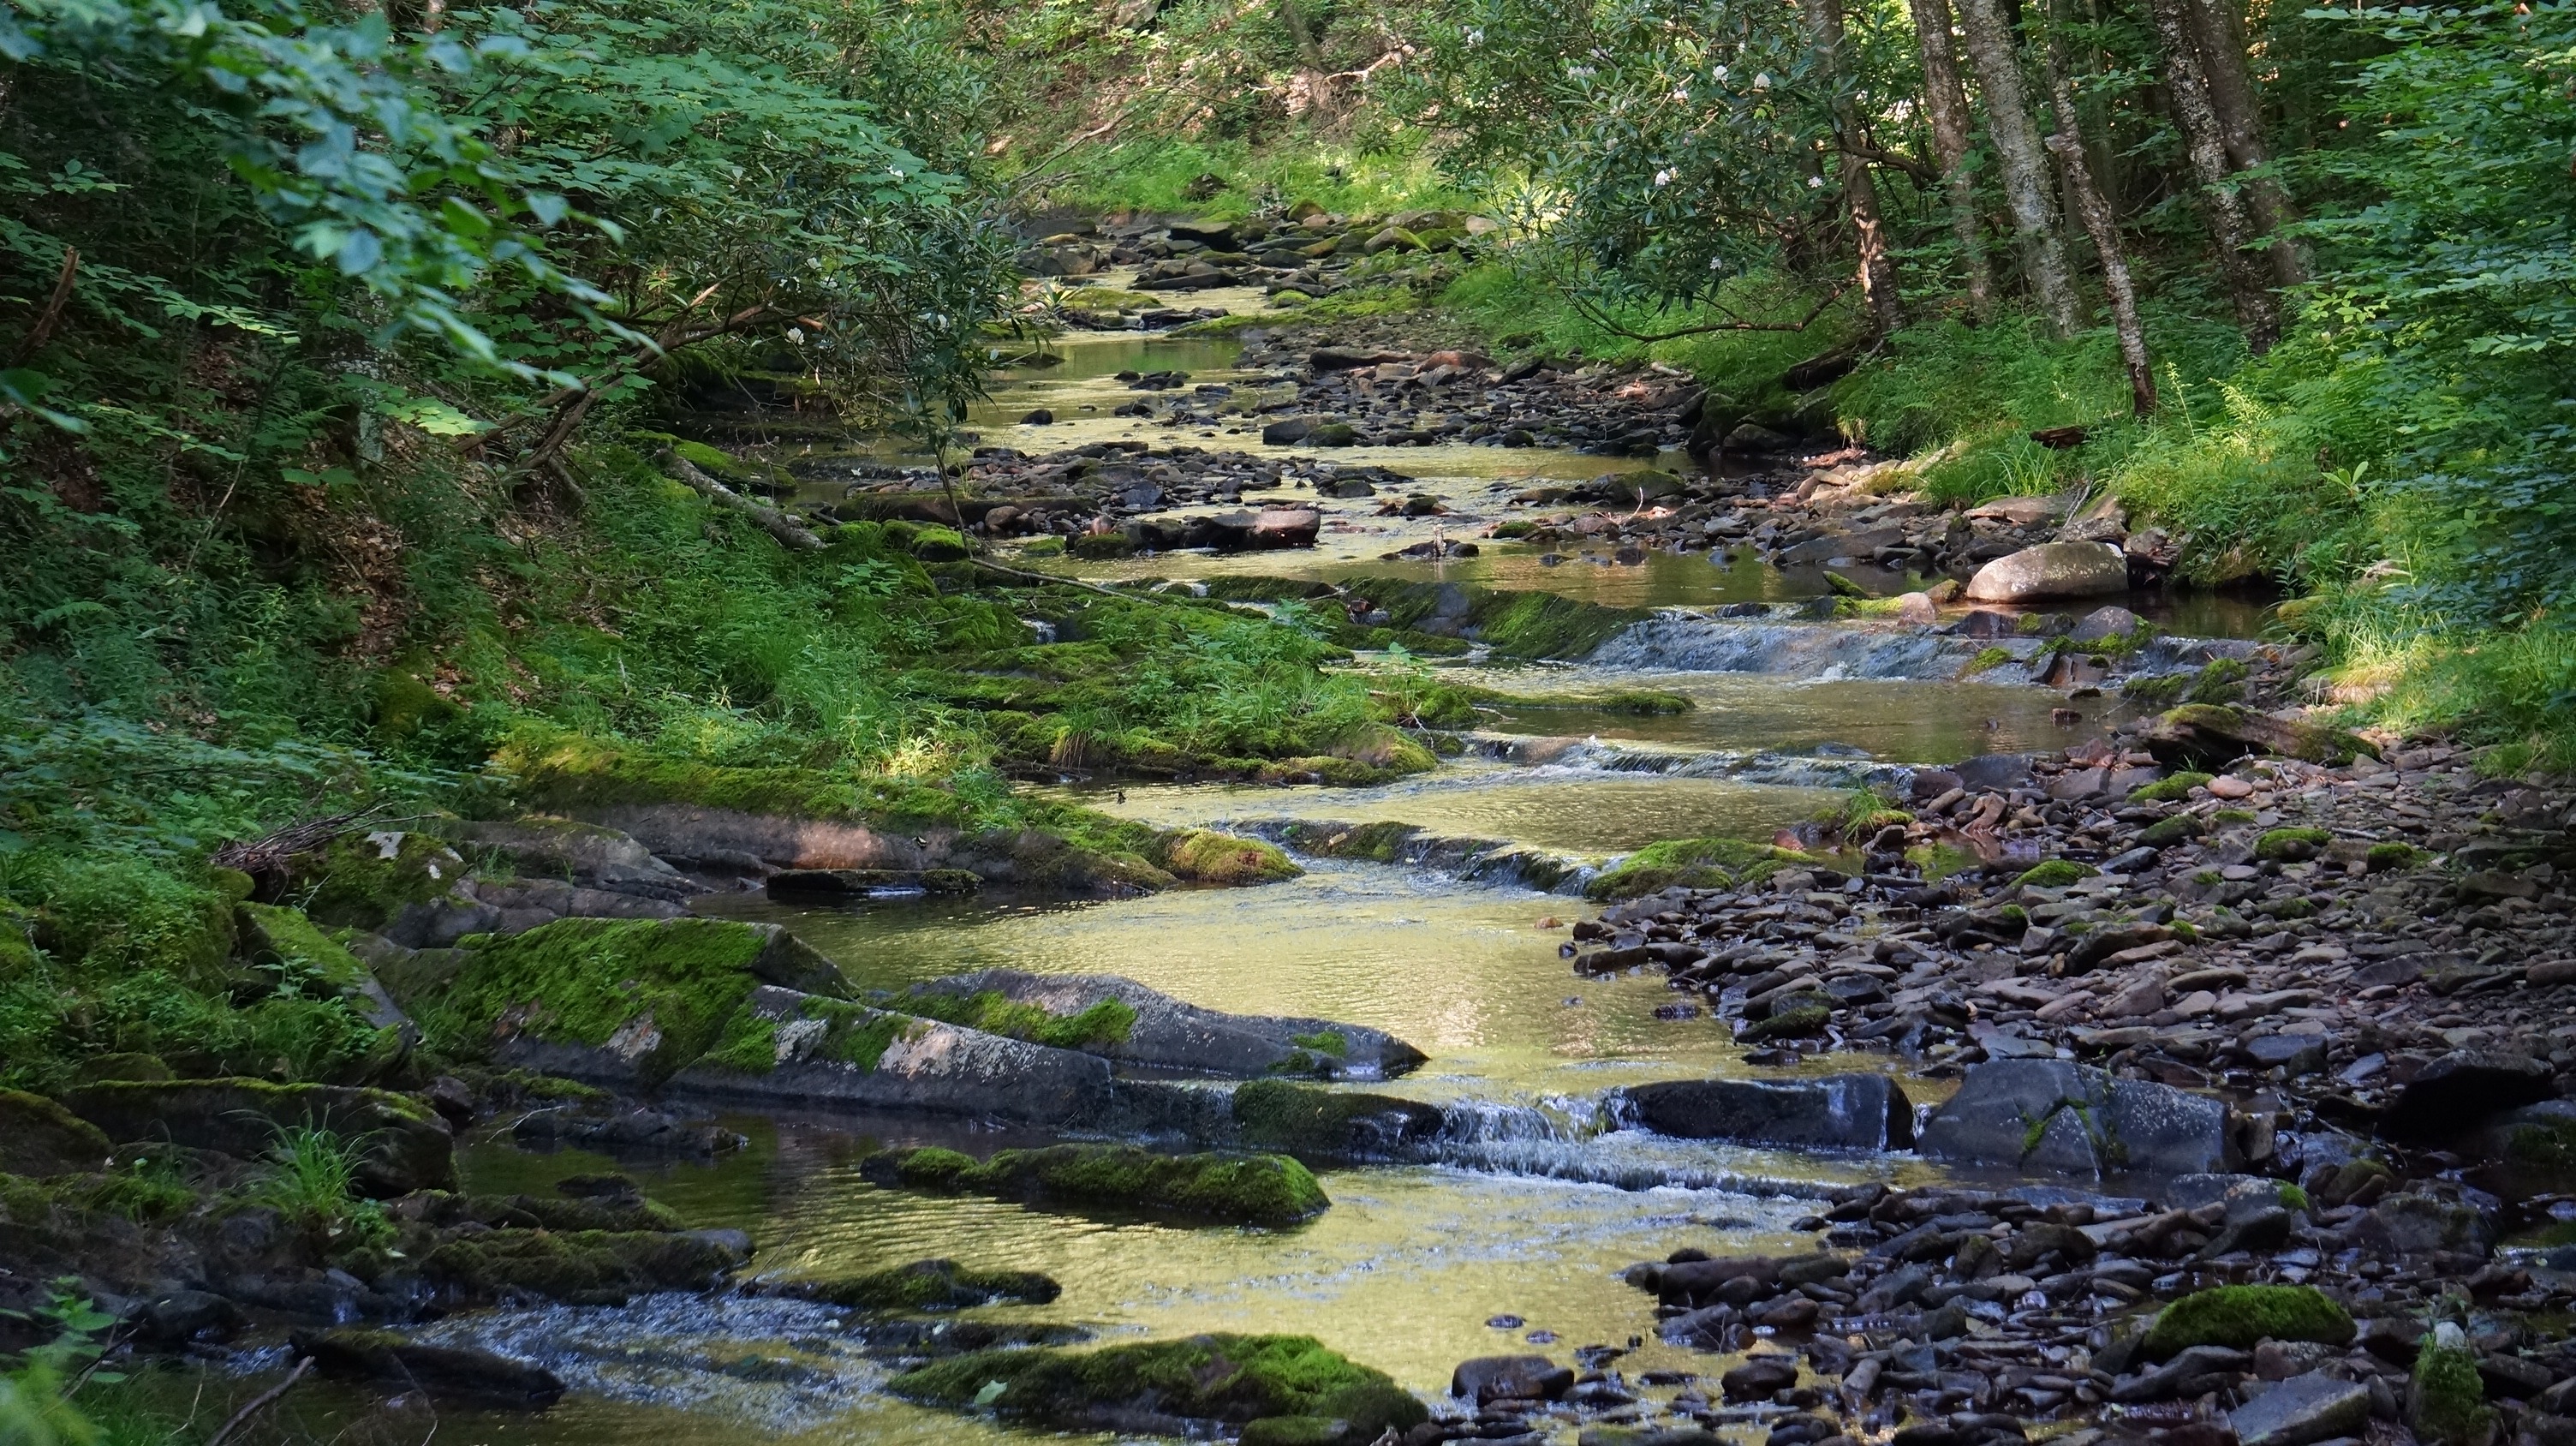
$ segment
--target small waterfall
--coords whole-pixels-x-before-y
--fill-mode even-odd
[[[1597,666],[1628,670],[1752,673],[1822,679],[1947,681],[1954,678],[1981,650],[1996,646],[2014,654],[2017,660],[1985,671],[1994,681],[2027,681],[2019,661],[2039,652],[2043,638],[1973,639],[1854,624],[1722,620],[1677,612],[1639,623],[1605,641],[1587,660]]]

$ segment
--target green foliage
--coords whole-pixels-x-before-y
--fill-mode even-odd
[[[96,1369],[117,1318],[99,1309],[80,1291],[78,1278],[66,1277],[54,1282],[46,1304],[28,1313],[9,1312],[43,1332],[44,1340],[0,1373],[0,1439],[22,1446],[94,1446],[104,1435],[92,1412],[74,1404],[72,1398],[85,1384],[112,1386],[123,1379],[121,1373]]]
[[[2214,1345],[2249,1351],[2259,1340],[2311,1341],[2340,1346],[2351,1341],[2355,1328],[2351,1315],[2331,1298],[2309,1286],[2234,1285],[2203,1290],[2178,1300],[2159,1314],[2140,1347],[2147,1358],[2162,1360],[2196,1345]]]
[[[374,1201],[359,1198],[357,1184],[367,1151],[366,1139],[346,1139],[336,1132],[309,1124],[276,1126],[270,1169],[253,1190],[254,1199],[277,1208],[328,1250],[358,1248],[391,1234],[391,1223]]]
[[[2128,797],[2130,802],[2162,802],[2179,801],[2187,797],[2193,788],[2203,786],[2212,781],[2212,774],[2185,770],[2132,790]]]
[[[1123,1344],[1087,1351],[1036,1349],[981,1352],[934,1363],[897,1376],[888,1387],[899,1395],[953,1408],[985,1405],[1036,1424],[1071,1430],[1106,1425],[1120,1406],[1148,1400],[1163,1414],[1239,1423],[1279,1417],[1333,1417],[1344,1419],[1363,1438],[1417,1425],[1429,1416],[1423,1405],[1379,1372],[1354,1364],[1305,1336],[1247,1336],[1216,1334],[1176,1341]]]
[[[2418,1353],[2412,1372],[2408,1402],[2410,1423],[2421,1436],[2448,1446],[2471,1446],[2487,1438],[2494,1411],[2484,1403],[2484,1385],[2475,1353],[2465,1347],[2427,1339]]]

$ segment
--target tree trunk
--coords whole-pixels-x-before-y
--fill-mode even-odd
[[[2241,19],[2230,0],[2183,0],[2211,99],[2233,167],[2241,173],[2268,165],[2270,158],[2260,107],[2247,64],[2248,47]],[[2272,239],[2269,254],[2277,280],[2284,287],[2305,281],[2304,259],[2296,245],[2280,233],[2296,216],[2279,181],[2265,177],[2246,182],[2245,194],[2257,225]]]
[[[2078,300],[2069,275],[2064,247],[2056,232],[2047,165],[2026,94],[2012,37],[1995,0],[1959,0],[1959,12],[1968,52],[1986,102],[1990,134],[1994,140],[2008,204],[2025,259],[2025,268],[2053,331],[2060,337],[2071,335],[2081,323]]]
[[[1926,82],[1924,98],[1933,140],[1951,212],[1951,222],[1961,253],[1972,314],[1981,322],[1992,318],[1992,276],[1979,231],[1974,180],[1966,167],[1973,121],[1953,45],[1950,0],[1910,0]]]
[[[1853,150],[1863,142],[1857,110],[1844,86],[1839,52],[1843,33],[1840,0],[1803,0],[1812,44],[1823,58],[1825,75],[1832,92],[1832,112],[1844,197],[1855,236],[1859,262],[1858,277],[1875,336],[1882,338],[1903,327],[1905,320],[1892,259],[1888,253],[1874,183],[1868,162]]]
[[[2248,248],[2256,238],[2244,198],[2229,187],[2229,156],[2183,7],[2186,0],[2151,0],[2150,7],[2164,53],[2167,87],[2202,196],[2203,212],[2240,320],[2254,353],[2266,352],[2279,336],[2279,312],[2265,269]]]
[[[2157,393],[2136,302],[2135,290],[2112,209],[2092,177],[2071,82],[2057,4],[2052,4],[2045,55],[2048,85],[2058,130],[2046,142],[2063,169],[2071,202],[2089,234],[2101,264],[2118,344],[2131,385],[2133,416],[2146,417],[2157,409]]]

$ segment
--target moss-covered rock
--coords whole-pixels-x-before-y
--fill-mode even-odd
[[[565,1384],[550,1371],[477,1348],[430,1345],[386,1330],[340,1329],[323,1332],[298,1331],[291,1340],[294,1353],[312,1360],[328,1377],[381,1382],[388,1387],[488,1407],[542,1410],[554,1404],[565,1392]]]
[[[637,1294],[669,1290],[702,1290],[745,1262],[744,1252],[729,1242],[705,1233],[570,1231],[503,1229],[451,1239],[436,1246],[417,1263],[421,1279],[456,1298],[478,1302],[539,1298],[586,1305],[620,1305]]]
[[[471,949],[455,974],[428,996],[407,1000],[432,1043],[448,1054],[617,1086],[657,1086],[680,1068],[712,1050],[754,989],[766,983],[812,995],[841,996],[849,992],[836,967],[780,927],[710,919],[682,918],[662,920],[566,919]]]
[[[964,994],[917,987],[898,998],[904,1011],[925,1018],[935,1019],[1002,1036],[1061,1049],[1084,1050],[1117,1044],[1129,1038],[1137,1016],[1135,1009],[1120,999],[1106,998],[1076,1012],[1059,1015],[1038,1004],[1017,1001],[998,990],[983,990]]]
[[[2342,764],[2374,752],[2367,742],[2354,735],[2325,725],[2284,718],[2219,703],[2187,703],[2163,714],[2142,740],[2147,748],[2167,764],[2220,766],[2249,752],[2278,754],[2320,764]]]
[[[1586,897],[1599,901],[1640,897],[1670,888],[1731,889],[1766,879],[1783,867],[1797,861],[1797,856],[1779,848],[1728,838],[1699,838],[1656,842],[1636,851],[1595,877],[1586,887]]]
[[[437,836],[419,831],[381,830],[343,835],[289,861],[290,889],[304,900],[303,912],[317,923],[384,934],[394,927],[406,911],[450,894],[468,871],[464,859]]]
[[[2129,795],[2129,802],[2179,801],[2187,797],[2193,788],[2204,786],[2212,780],[2213,774],[2186,770],[2134,789]]]
[[[2159,1314],[2140,1346],[2149,1359],[2167,1359],[2191,1347],[2207,1344],[2248,1351],[2260,1340],[2305,1341],[2339,1346],[2352,1341],[2356,1326],[2345,1308],[2311,1286],[2231,1285],[2204,1290],[2178,1300]]]
[[[1061,1296],[1061,1286],[1050,1277],[1038,1272],[969,1267],[949,1259],[932,1259],[854,1276],[786,1282],[775,1287],[780,1293],[846,1308],[887,1311],[927,1311],[965,1309],[1007,1300],[1046,1305]]]
[[[594,1199],[522,1194],[464,1194],[442,1191],[426,1191],[407,1197],[394,1208],[402,1217],[446,1229],[471,1223],[497,1229],[540,1229],[563,1232],[672,1233],[684,1228],[680,1215],[663,1204],[635,1199]]]
[[[1437,1106],[1380,1094],[1322,1088],[1277,1079],[1245,1083],[1235,1091],[1229,1108],[1243,1144],[1256,1148],[1282,1151],[1305,1159],[1385,1159],[1438,1133],[1446,1118]],[[1330,1040],[1316,1039],[1318,1052],[1333,1053]]]
[[[2365,866],[2369,873],[2393,872],[2417,867],[2429,857],[2428,853],[2412,845],[2395,840],[2372,844],[2365,853]]]
[[[307,1126],[330,1130],[359,1148],[358,1185],[369,1194],[388,1197],[453,1186],[454,1172],[451,1130],[433,1111],[413,1099],[381,1090],[236,1079],[102,1082],[66,1091],[63,1104],[118,1144],[175,1142],[254,1160],[270,1153],[282,1131]]]
[[[1403,775],[1427,772],[1437,767],[1437,761],[1428,748],[1399,729],[1384,723],[1364,723],[1351,726],[1333,739],[1327,750],[1328,756],[1345,759],[1382,774]]]
[[[1806,1037],[1822,1033],[1831,1020],[1831,1004],[1822,995],[1798,995],[1776,1003],[1765,1018],[1745,1024],[1736,1030],[1735,1037],[1740,1043],[1758,1043],[1776,1039]]]
[[[1352,1363],[1309,1337],[1215,1334],[1175,1341],[1128,1344],[1087,1351],[1043,1349],[979,1353],[923,1367],[894,1378],[889,1389],[912,1400],[959,1409],[985,1404],[1012,1418],[1060,1429],[1176,1429],[1183,1423],[1218,1423],[1240,1426],[1280,1417],[1337,1420],[1346,1424],[1346,1439],[1367,1441],[1391,1429],[1401,1432],[1428,1419],[1427,1408],[1381,1373]]]
[[[21,1091],[0,1089],[0,1170],[13,1175],[36,1178],[101,1169],[113,1152],[111,1142],[100,1130],[55,1101]]]
[[[1322,1212],[1330,1203],[1310,1172],[1293,1158],[1270,1154],[1209,1153],[1166,1156],[1131,1145],[1087,1144],[1001,1152],[981,1164],[958,1152],[933,1148],[883,1152],[862,1162],[862,1175],[881,1184],[978,1194],[1035,1204],[1082,1205],[1275,1226],[1293,1225]]]
[[[2478,1368],[2478,1357],[2465,1345],[2427,1339],[2418,1353],[2412,1372],[2406,1404],[2407,1421],[2420,1439],[2444,1446],[2482,1446],[2489,1438],[2495,1412],[2484,1403],[2484,1382]]]
[[[2147,846],[2161,848],[2200,837],[2207,832],[2207,824],[2199,816],[2188,813],[2180,813],[2149,825],[2139,836],[2139,842]]]
[[[2279,862],[2296,862],[2314,858],[2333,842],[2332,835],[2324,829],[2309,827],[2286,827],[2269,830],[2260,836],[2255,845],[2255,856],[2261,860]]]
[[[1156,862],[1175,877],[1188,882],[1235,886],[1269,883],[1297,877],[1304,872],[1277,847],[1265,841],[1201,829],[1187,829],[1166,835],[1160,842]]]
[[[908,550],[916,557],[926,562],[958,562],[970,556],[971,550],[962,534],[950,527],[928,526],[920,529],[912,539]]]
[[[2061,888],[2098,874],[2099,870],[2089,865],[2066,859],[2051,859],[2043,862],[2024,872],[2015,881],[2017,885],[2040,888]]]

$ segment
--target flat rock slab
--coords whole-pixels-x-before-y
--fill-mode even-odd
[[[1883,1075],[1855,1073],[1813,1079],[1667,1081],[1627,1087],[1617,1095],[1638,1122],[1655,1133],[1683,1138],[1810,1147],[1877,1150],[1910,1148],[1914,1141],[1912,1103],[1894,1081]]]
[[[2360,1434],[2371,1417],[2371,1397],[2367,1387],[2316,1371],[2281,1381],[2232,1412],[2228,1418],[2242,1446],[2308,1446],[2322,1440]]]
[[[1098,974],[1043,975],[997,968],[950,976],[917,987],[966,997],[991,991],[1015,1003],[1035,1005],[1060,1018],[1074,1016],[1105,1001],[1116,1000],[1136,1012],[1125,1039],[1085,1046],[1085,1051],[1116,1062],[1236,1078],[1289,1074],[1358,1079],[1395,1077],[1418,1067],[1427,1058],[1418,1049],[1382,1031],[1321,1019],[1230,1014],[1187,1004],[1121,976]]]
[[[774,1109],[896,1111],[998,1118],[1030,1123],[1062,1125],[1099,1119],[1110,1107],[1112,1084],[1109,1063],[1091,1055],[765,985],[753,991],[743,1008],[774,1031],[774,1063],[765,1071],[742,1068],[749,1060],[709,1057],[682,1069],[670,1082],[674,1090]],[[883,1038],[883,1049],[871,1058],[847,1045],[854,1036]]]
[[[2237,1162],[2227,1107],[2218,1100],[2166,1086],[2112,1078],[2103,1071],[2059,1060],[1994,1060],[1970,1070],[1959,1092],[1936,1111],[1921,1133],[1917,1146],[1928,1156],[2065,1174],[2094,1175],[2124,1171],[2169,1175],[2225,1172]]]

